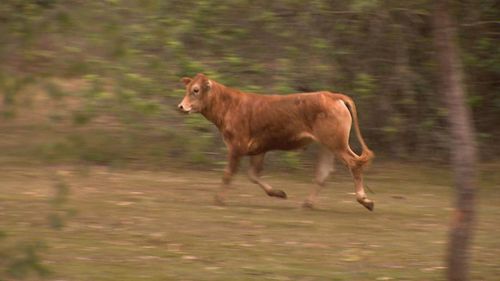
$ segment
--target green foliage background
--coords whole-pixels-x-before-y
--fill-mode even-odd
[[[35,95],[44,95],[50,99],[41,106],[49,108],[50,113],[30,119],[41,136],[24,153],[50,161],[80,161],[104,164],[150,163],[160,165],[221,163],[224,159],[223,145],[215,129],[199,116],[180,116],[174,108],[184,94],[179,78],[203,72],[213,79],[234,87],[261,93],[287,93],[327,89],[348,94],[357,102],[365,138],[380,157],[429,160],[447,160],[449,138],[444,120],[447,113],[437,91],[431,24],[432,1],[324,0],[305,1],[287,0],[270,1],[248,0],[217,1],[199,0],[168,1],[152,0],[63,1],[55,0],[5,0],[0,3],[0,112],[2,125],[25,117],[26,108],[36,108]],[[500,95],[499,90],[500,58],[498,32],[500,10],[497,0],[476,1],[454,1],[454,14],[458,22],[462,57],[464,62],[469,106],[473,109],[478,138],[484,159],[497,158],[500,152],[500,133],[495,128],[500,118]],[[279,154],[280,161],[296,167],[311,155]]]

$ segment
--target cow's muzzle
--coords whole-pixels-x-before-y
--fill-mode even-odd
[[[184,113],[190,113],[191,109],[192,108],[186,108],[181,102],[178,106],[179,111],[183,112]]]

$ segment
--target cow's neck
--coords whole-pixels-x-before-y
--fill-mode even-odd
[[[240,96],[241,94],[231,90],[223,85],[213,82],[212,89],[207,98],[207,106],[200,112],[204,117],[216,125],[219,129],[223,129],[225,126],[225,116],[239,104],[241,98]]]

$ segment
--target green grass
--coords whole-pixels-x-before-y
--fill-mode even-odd
[[[328,280],[444,280],[447,233],[453,198],[448,171],[439,167],[428,168],[423,165],[375,163],[366,176],[366,183],[377,193],[368,195],[376,202],[375,212],[370,213],[355,201],[352,182],[343,168],[339,166],[322,192],[316,210],[304,210],[300,206],[312,183],[304,174],[295,175],[267,172],[266,180],[276,187],[286,191],[290,199],[282,200],[268,197],[242,175],[237,176],[225,207],[213,205],[213,196],[220,182],[220,173],[194,170],[154,171],[98,167],[25,165],[0,167],[0,227],[8,236],[2,243],[23,243],[42,239],[48,247],[42,253],[43,262],[53,271],[48,280]],[[481,187],[478,198],[478,221],[472,252],[472,280],[494,280],[500,273],[497,261],[500,256],[500,239],[497,222],[500,212],[499,174],[494,174],[500,167],[496,165],[482,165]],[[58,204],[51,203],[60,181],[70,188],[68,199]],[[62,217],[64,226],[59,230],[51,228],[48,216],[55,213]]]

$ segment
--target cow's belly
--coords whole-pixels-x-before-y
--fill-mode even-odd
[[[261,154],[262,153],[273,150],[296,150],[302,148],[315,140],[314,136],[308,133],[301,133],[296,135],[286,136],[271,136],[251,139],[248,145],[248,154],[251,155]]]

